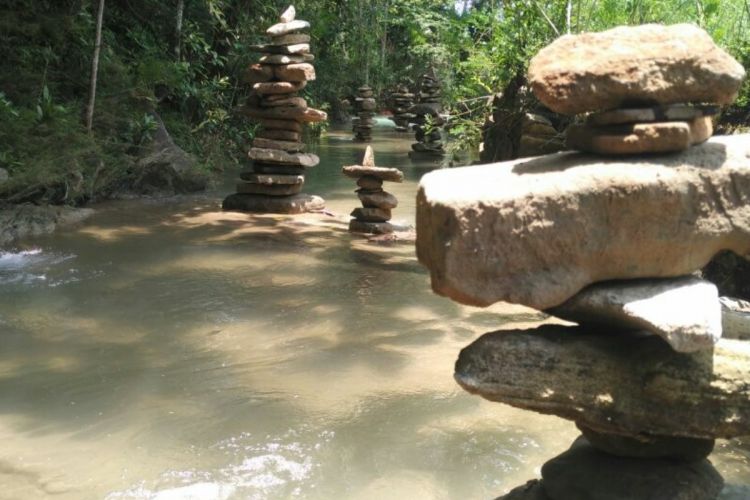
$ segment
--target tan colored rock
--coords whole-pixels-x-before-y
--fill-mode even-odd
[[[560,304],[590,284],[611,279],[684,276],[701,268],[720,250],[729,249],[740,255],[750,254],[750,135],[719,136],[689,150],[650,161],[641,158],[609,159],[572,153],[563,153],[535,159],[433,171],[422,178],[417,198],[417,256],[430,271],[434,290],[461,303],[484,306],[503,300],[543,310]]]
[[[261,174],[251,171],[249,172],[242,172],[240,176],[242,180],[256,184],[273,185],[300,185],[304,183],[304,175]]]
[[[717,288],[714,284],[694,277],[674,278],[676,279],[610,281],[589,286],[562,304],[547,311],[555,316],[584,325],[599,325],[647,331],[664,339],[677,352],[693,352],[712,348],[722,335],[722,317]]]
[[[670,104],[672,105],[655,106],[640,108],[622,108],[595,113],[588,115],[586,122],[590,125],[611,125],[635,123],[678,121],[690,121],[700,117],[717,115],[720,110],[719,106],[708,105]]]
[[[291,45],[307,43],[308,45],[312,39],[309,34],[296,33],[298,34],[290,34],[272,37],[271,38],[271,43],[276,46],[285,45]]]
[[[307,153],[287,153],[283,151],[272,149],[267,149],[252,147],[248,154],[249,159],[261,162],[272,163],[276,163],[310,168],[315,166],[319,163],[319,159],[316,155]]]
[[[302,188],[302,184],[261,184],[249,182],[239,182],[236,187],[236,192],[240,194],[258,194],[272,196],[286,196],[298,194]]]
[[[292,64],[277,66],[274,69],[275,77],[281,80],[293,82],[304,81],[312,81],[316,79],[316,75],[314,67],[308,63],[301,63],[299,64]]]
[[[722,312],[722,322],[723,336],[726,338],[746,340],[750,340],[750,302],[738,299],[734,299],[729,297],[721,297],[720,300]]]
[[[391,210],[382,208],[359,207],[353,210],[350,215],[357,220],[367,222],[386,222],[391,219]]]
[[[259,60],[261,64],[274,65],[285,65],[303,63],[307,60],[301,55],[272,54],[267,55],[263,56]]]
[[[302,137],[301,133],[289,130],[269,129],[258,131],[255,137],[259,138],[263,138],[273,140],[278,140],[294,142],[300,142]]]
[[[599,127],[575,124],[568,127],[567,132],[566,144],[569,148],[597,154],[610,154],[615,155],[653,153],[663,153],[681,151],[695,144],[703,142],[713,134],[713,125],[710,117],[700,117],[688,122],[668,122],[605,126]]]
[[[308,107],[307,102],[304,98],[300,97],[294,97],[278,98],[278,97],[274,99],[264,99],[261,103],[261,107],[291,107],[300,108],[304,109]],[[289,94],[283,94],[280,96],[285,96]]]
[[[303,89],[306,85],[307,81],[301,81],[299,82],[267,82],[257,83],[253,85],[253,89],[259,94],[287,94],[297,92]]]
[[[268,82],[274,78],[274,71],[272,67],[266,65],[254,64],[247,68],[243,76],[244,83],[252,84]]]
[[[710,439],[750,435],[750,345],[742,341],[721,339],[713,350],[690,354],[675,352],[659,338],[556,325],[543,325],[535,329],[499,331],[485,334],[462,351],[456,364],[455,379],[465,390],[490,400],[575,421],[598,432],[636,437],[643,434]]]
[[[279,45],[273,44],[250,45],[249,50],[257,52],[268,54],[297,55],[306,54],[310,52],[310,45],[307,43],[300,43],[298,44]]]
[[[369,175],[365,175],[358,178],[357,181],[357,186],[364,189],[371,190],[380,189],[383,184],[383,180],[377,177]]]
[[[296,14],[296,10],[294,6],[290,5],[281,15],[279,19],[281,23],[289,23],[295,20]]]
[[[656,436],[644,434],[634,437],[611,434],[601,433],[582,425],[576,424],[586,440],[596,449],[614,456],[631,458],[652,459],[656,458],[677,460],[687,462],[692,462],[704,459],[713,451],[715,444],[715,439],[707,439],[667,436]]]
[[[397,231],[397,227],[388,222],[373,222],[351,219],[349,225],[349,232],[372,234],[389,234]]]
[[[631,27],[618,27],[604,32],[562,36],[540,51],[531,61],[529,67],[529,79],[533,92],[541,102],[554,111],[565,114],[573,114],[618,108],[631,103],[654,103],[663,104],[686,102],[729,104],[735,99],[745,74],[743,67],[727,53],[717,46],[705,31],[693,25],[683,24],[668,26],[651,24]]]
[[[273,25],[266,30],[266,34],[272,37],[276,37],[300,31],[310,29],[310,22],[299,20],[294,20],[289,22],[284,22]]]
[[[299,142],[295,142],[275,140],[257,137],[252,142],[253,147],[267,149],[275,149],[293,153],[304,152],[306,148],[306,144]]]
[[[403,174],[400,170],[395,168],[375,167],[369,167],[356,165],[343,167],[342,171],[347,177],[358,179],[361,177],[366,176],[375,177],[384,181],[399,182],[397,183],[403,182]]]
[[[299,214],[301,213],[322,211],[325,207],[325,201],[321,198],[314,195],[300,194],[282,197],[274,196],[246,194],[235,193],[227,197],[224,201],[222,206],[224,210],[244,212],[259,213]]]
[[[327,115],[325,112],[311,108],[296,107],[288,106],[284,107],[260,108],[248,106],[240,107],[239,112],[245,116],[258,119],[272,119],[293,120],[304,123],[318,122],[327,120]]]

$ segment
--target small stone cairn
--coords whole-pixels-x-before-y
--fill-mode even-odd
[[[694,276],[720,249],[750,255],[750,134],[708,138],[711,115],[718,105],[732,103],[745,76],[743,67],[717,46],[703,30],[690,25],[645,25],[589,34],[562,36],[530,61],[530,82],[535,93],[551,110],[566,114],[592,112],[582,130],[567,138],[579,149],[610,155],[640,153],[636,158],[559,153],[535,159],[431,172],[422,178],[417,201],[417,255],[430,270],[433,290],[462,303],[485,306],[501,300],[522,304],[578,324],[574,326],[547,324],[531,329],[507,329],[485,334],[462,351],[455,365],[455,379],[464,389],[487,399],[575,421],[582,434],[569,450],[547,462],[541,469],[542,479],[529,482],[502,498],[509,500],[714,500],[723,488],[723,479],[707,459],[716,439],[750,435],[750,343],[726,337],[716,285]]]
[[[319,159],[316,155],[304,152],[306,147],[302,140],[302,131],[305,123],[319,122],[327,119],[326,113],[309,107],[305,99],[298,92],[305,88],[307,82],[315,79],[315,70],[311,63],[315,58],[310,52],[310,36],[304,32],[311,26],[307,21],[295,20],[295,8],[291,6],[280,16],[280,22],[270,27],[266,32],[270,39],[269,44],[253,46],[253,50],[262,53],[259,63],[251,65],[246,71],[245,80],[253,86],[253,93],[241,111],[246,116],[260,124],[263,128],[257,134],[247,155],[252,162],[252,169],[241,173],[236,193],[226,198],[223,204],[223,209],[252,212],[293,214],[324,209],[324,200],[318,196],[301,194],[305,170],[318,165]]]
[[[403,179],[403,174],[399,169],[379,167],[375,166],[374,152],[368,145],[361,165],[347,166],[343,167],[343,172],[346,176],[357,180],[357,194],[362,203],[363,207],[354,209],[351,214],[354,218],[350,222],[349,228],[350,232],[377,234],[385,234],[394,232],[397,228],[388,222],[392,217],[391,210],[398,205],[398,201],[394,195],[383,190],[383,182],[388,181],[401,183]]]
[[[366,85],[359,88],[355,100],[355,110],[358,116],[353,125],[353,129],[355,136],[355,140],[363,142],[371,142],[372,138],[372,133],[376,104],[373,89]]]
[[[445,124],[444,119],[440,116],[441,106],[441,86],[433,70],[421,77],[419,96],[419,102],[410,109],[414,115],[416,143],[412,144],[412,151],[409,156],[413,158],[428,157],[442,157],[445,153],[442,140],[441,127]]]
[[[409,91],[407,86],[403,84],[398,84],[390,95],[393,116],[393,120],[396,126],[395,131],[404,132],[408,131],[410,122],[416,117],[410,110],[414,104],[415,95]]]

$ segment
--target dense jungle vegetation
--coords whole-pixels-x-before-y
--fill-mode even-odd
[[[275,22],[288,1],[250,0],[1,0],[0,5],[0,167],[10,172],[10,180],[0,188],[0,199],[77,204],[105,197],[123,187],[135,175],[136,159],[152,138],[161,117],[178,145],[196,156],[206,171],[218,171],[241,158],[244,144],[252,137],[253,127],[231,111],[248,95],[240,80],[244,67],[258,56],[249,51],[249,45],[262,42],[265,29]],[[381,98],[394,83],[412,83],[431,65],[443,81],[445,106],[457,117],[452,130],[458,143],[468,147],[476,146],[480,126],[487,112],[488,96],[500,91],[514,76],[522,74],[535,51],[563,33],[600,30],[623,24],[692,22],[707,29],[716,41],[750,69],[750,0],[498,0],[490,1],[420,0],[300,0],[295,3],[299,18],[311,21],[318,79],[305,90],[307,100],[338,118],[341,114],[341,100],[367,81]],[[91,131],[87,130],[86,113],[91,91],[92,58],[95,51],[99,5],[103,6],[101,48]],[[746,82],[739,100],[726,116],[737,125],[750,122],[750,83]]]

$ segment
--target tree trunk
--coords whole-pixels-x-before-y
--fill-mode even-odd
[[[92,61],[92,66],[90,84],[90,93],[86,116],[86,126],[88,133],[92,133],[93,118],[95,103],[98,72],[99,59],[101,48],[102,29],[103,19],[103,15],[105,4],[105,0],[100,0],[99,4],[96,29],[96,35],[95,46]]]
[[[175,33],[174,53],[176,61],[180,62],[181,58],[181,36],[183,20],[184,8],[185,3],[184,0],[178,0],[176,16]]]

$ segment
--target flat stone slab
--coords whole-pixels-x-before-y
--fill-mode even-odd
[[[390,234],[395,232],[399,229],[397,227],[388,222],[370,222],[351,219],[349,225],[349,231],[354,233],[375,234]]]
[[[750,345],[743,341],[721,339],[713,350],[690,354],[676,352],[657,337],[556,325],[543,325],[535,329],[499,331],[486,334],[461,351],[455,367],[455,379],[467,391],[490,400],[571,420],[601,433],[638,437],[643,434],[708,439],[737,437],[750,434]]]
[[[245,83],[252,84],[268,82],[274,78],[274,71],[272,67],[266,65],[256,64],[251,64],[245,71],[243,75],[243,79]]]
[[[246,194],[258,194],[272,196],[286,196],[298,194],[302,188],[302,184],[276,184],[247,182],[239,182],[236,186],[237,193]]]
[[[283,141],[257,137],[253,141],[252,145],[257,148],[281,150],[293,153],[304,152],[306,148],[306,144],[298,142]]]
[[[668,26],[650,24],[633,27],[618,27],[604,32],[562,36],[543,49],[531,60],[528,71],[530,84],[534,93],[544,105],[559,113],[572,114],[618,108],[634,103],[661,104],[693,102],[704,103],[729,104],[735,99],[745,74],[743,67],[727,53],[716,45],[705,31],[693,25],[683,24]]]
[[[626,329],[644,330],[659,336],[669,343],[674,350],[681,352],[691,352],[713,348],[722,335],[722,313],[716,286],[708,281],[693,277],[671,279],[615,281],[595,284],[586,288],[561,305],[546,311],[552,315],[584,325],[603,325]]]
[[[542,468],[542,485],[550,500],[714,500],[723,489],[724,480],[707,459],[690,463],[675,462],[670,460],[645,460],[616,457],[597,451],[584,439],[580,437],[569,450],[544,464]]]
[[[312,81],[316,79],[315,67],[308,63],[301,63],[297,64],[291,64],[274,67],[274,73],[275,77],[281,80],[294,82],[303,81]]]
[[[300,108],[304,109],[308,107],[307,101],[304,98],[287,94],[282,94],[278,95],[272,95],[267,98],[261,100],[260,104],[262,108],[275,107],[287,107]]]
[[[287,153],[280,150],[258,148],[254,147],[249,150],[248,155],[249,159],[261,162],[274,163],[309,168],[314,167],[319,164],[319,159],[316,155],[308,153]]]
[[[306,58],[302,55],[296,55],[274,54],[267,54],[269,55],[262,56],[259,60],[261,64],[276,65],[284,65],[300,63],[306,63]]]
[[[401,183],[404,177],[402,172],[398,169],[394,168],[361,166],[356,165],[354,166],[347,166],[343,167],[342,172],[348,177],[358,179],[365,176],[374,177],[383,181],[387,181]]]
[[[297,33],[271,37],[271,41],[273,45],[290,45],[308,43],[312,40],[309,34]]]
[[[279,19],[280,23],[289,23],[295,20],[296,15],[296,11],[295,6],[291,5],[281,14]]]
[[[543,310],[560,304],[590,284],[606,280],[683,276],[700,269],[720,250],[729,249],[742,256],[750,252],[750,134],[717,137],[678,154],[661,156],[654,160],[637,157],[610,159],[573,153],[562,153],[534,159],[434,171],[422,177],[417,198],[417,256],[430,271],[434,292],[466,304],[484,306],[503,300]]]
[[[253,86],[253,90],[259,94],[285,94],[297,92],[305,88],[307,81],[300,81],[298,82],[267,82],[255,83]]]
[[[664,122],[669,121],[689,121],[697,118],[717,115],[721,109],[717,106],[709,105],[673,104],[669,105],[635,108],[622,108],[589,114],[585,122],[590,125],[611,125],[633,123]]]
[[[327,120],[327,113],[313,108],[305,107],[282,107],[260,108],[248,106],[244,106],[240,108],[240,113],[250,118],[259,119],[273,119],[294,120],[303,123],[321,122]]]
[[[301,142],[302,136],[300,132],[296,132],[291,130],[271,129],[263,129],[256,133],[256,138],[263,138],[273,140],[279,140],[293,142]]]
[[[390,209],[360,207],[353,210],[350,215],[357,220],[368,222],[386,222],[392,218],[391,211]]]
[[[284,22],[273,25],[266,30],[266,34],[272,37],[276,37],[300,31],[306,30],[310,28],[310,23],[302,20],[295,20],[288,22]]]
[[[750,302],[728,297],[720,297],[720,301],[722,314],[722,324],[723,336],[726,338],[746,340],[750,340]]]
[[[296,44],[281,45],[273,44],[251,45],[249,48],[250,51],[270,54],[292,55],[310,53],[310,45],[307,43],[300,43]]]
[[[251,171],[249,172],[243,172],[240,174],[240,178],[245,181],[257,184],[272,185],[302,185],[304,182],[304,175],[265,174],[261,174]]]
[[[237,193],[229,196],[225,199],[222,206],[224,210],[232,211],[260,213],[296,214],[319,211],[325,209],[325,201],[318,196],[306,194],[299,194],[285,197],[245,194],[241,194]]]
[[[286,130],[294,132],[301,133],[303,129],[302,123],[292,120],[276,119],[268,118],[258,120],[260,125],[267,129]]]
[[[713,134],[713,124],[710,117],[701,117],[688,122],[677,122],[642,123],[629,125],[595,126],[574,124],[568,127],[566,137],[566,144],[568,148],[591,153],[606,155],[618,155],[678,152],[686,149],[692,145],[704,142]]]

